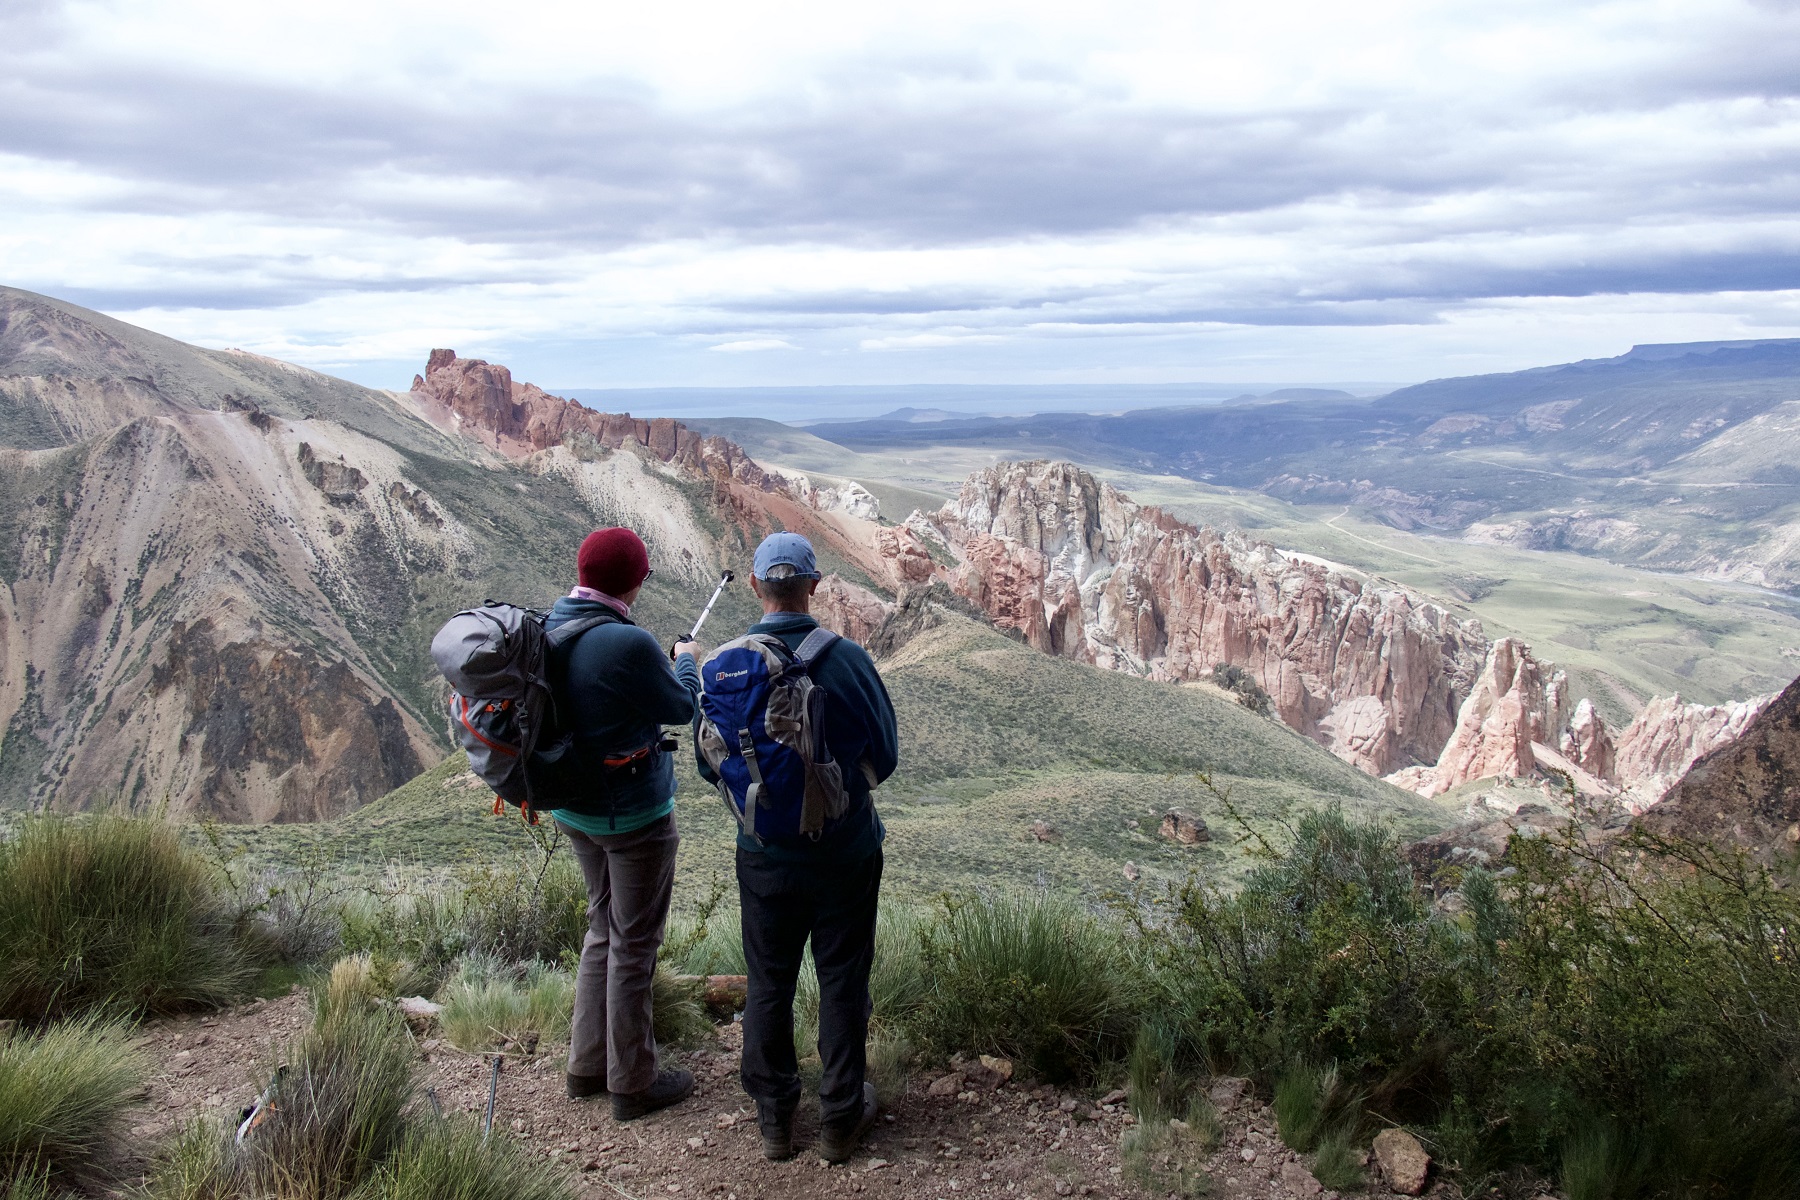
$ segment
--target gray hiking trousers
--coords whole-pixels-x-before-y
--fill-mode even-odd
[[[584,874],[587,888],[589,924],[577,973],[568,1072],[574,1075],[606,1078],[609,1092],[634,1094],[652,1086],[657,1072],[652,1013],[652,981],[670,907],[678,835],[672,814],[638,830],[618,835],[588,835],[562,825]]]

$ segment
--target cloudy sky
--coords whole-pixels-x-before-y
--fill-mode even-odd
[[[0,282],[58,295],[205,345],[248,347],[384,386],[403,386],[436,344],[508,362],[520,377],[567,387],[932,382],[1398,381],[1619,353],[1634,342],[1800,335],[1800,5],[1790,0],[1218,2],[631,3],[160,0],[0,0]]]

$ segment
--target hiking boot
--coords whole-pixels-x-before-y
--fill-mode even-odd
[[[850,1158],[875,1122],[877,1113],[876,1091],[874,1084],[865,1082],[863,1092],[863,1101],[860,1114],[848,1124],[822,1126],[816,1150],[821,1159],[828,1164],[841,1164]]]
[[[567,1095],[570,1099],[579,1100],[608,1094],[606,1076],[589,1076],[567,1073],[566,1078]]]
[[[694,1090],[694,1078],[691,1072],[679,1069],[665,1069],[659,1071],[651,1087],[636,1093],[612,1093],[611,1098],[612,1114],[615,1121],[624,1122],[637,1119],[685,1100]]]
[[[794,1154],[793,1136],[794,1108],[780,1109],[774,1106],[758,1103],[758,1117],[764,1157],[771,1161],[781,1161],[790,1158]]]

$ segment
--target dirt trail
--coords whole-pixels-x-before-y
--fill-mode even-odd
[[[605,1100],[574,1102],[564,1096],[560,1047],[546,1046],[538,1056],[506,1059],[499,1087],[494,1130],[569,1168],[583,1200],[705,1197],[720,1200],[814,1200],[859,1195],[909,1200],[954,1200],[961,1197],[1113,1197],[1142,1200],[1165,1193],[1146,1190],[1126,1180],[1119,1145],[1132,1120],[1120,1103],[1100,1105],[1102,1097],[1010,1082],[993,1091],[931,1096],[929,1076],[916,1077],[883,1117],[861,1152],[843,1167],[826,1167],[810,1151],[816,1128],[816,1106],[802,1105],[797,1133],[801,1152],[786,1163],[768,1163],[761,1156],[753,1106],[737,1082],[740,1028],[724,1024],[704,1046],[670,1056],[697,1076],[693,1099],[630,1125],[613,1123]],[[172,1019],[146,1025],[142,1042],[155,1064],[145,1101],[132,1124],[138,1142],[151,1146],[194,1115],[235,1113],[253,1099],[285,1044],[303,1031],[311,1017],[304,995],[298,993],[209,1016]],[[1224,1113],[1225,1137],[1202,1164],[1212,1177],[1211,1196],[1226,1200],[1333,1200],[1275,1138],[1272,1113],[1253,1098]],[[490,1062],[428,1037],[421,1041],[421,1087],[432,1089],[447,1112],[480,1113],[487,1099]],[[141,1159],[131,1165],[135,1183],[147,1166]],[[1441,1183],[1429,1195],[1457,1195]],[[1375,1186],[1368,1200],[1391,1195]]]

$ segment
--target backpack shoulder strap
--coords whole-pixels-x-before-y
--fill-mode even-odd
[[[820,625],[808,633],[795,653],[796,660],[810,673],[813,666],[840,639],[840,635]]]
[[[605,612],[572,620],[561,624],[546,633],[547,642],[551,648],[558,649],[590,630],[601,625],[617,623],[624,623],[620,617],[610,612]]]

